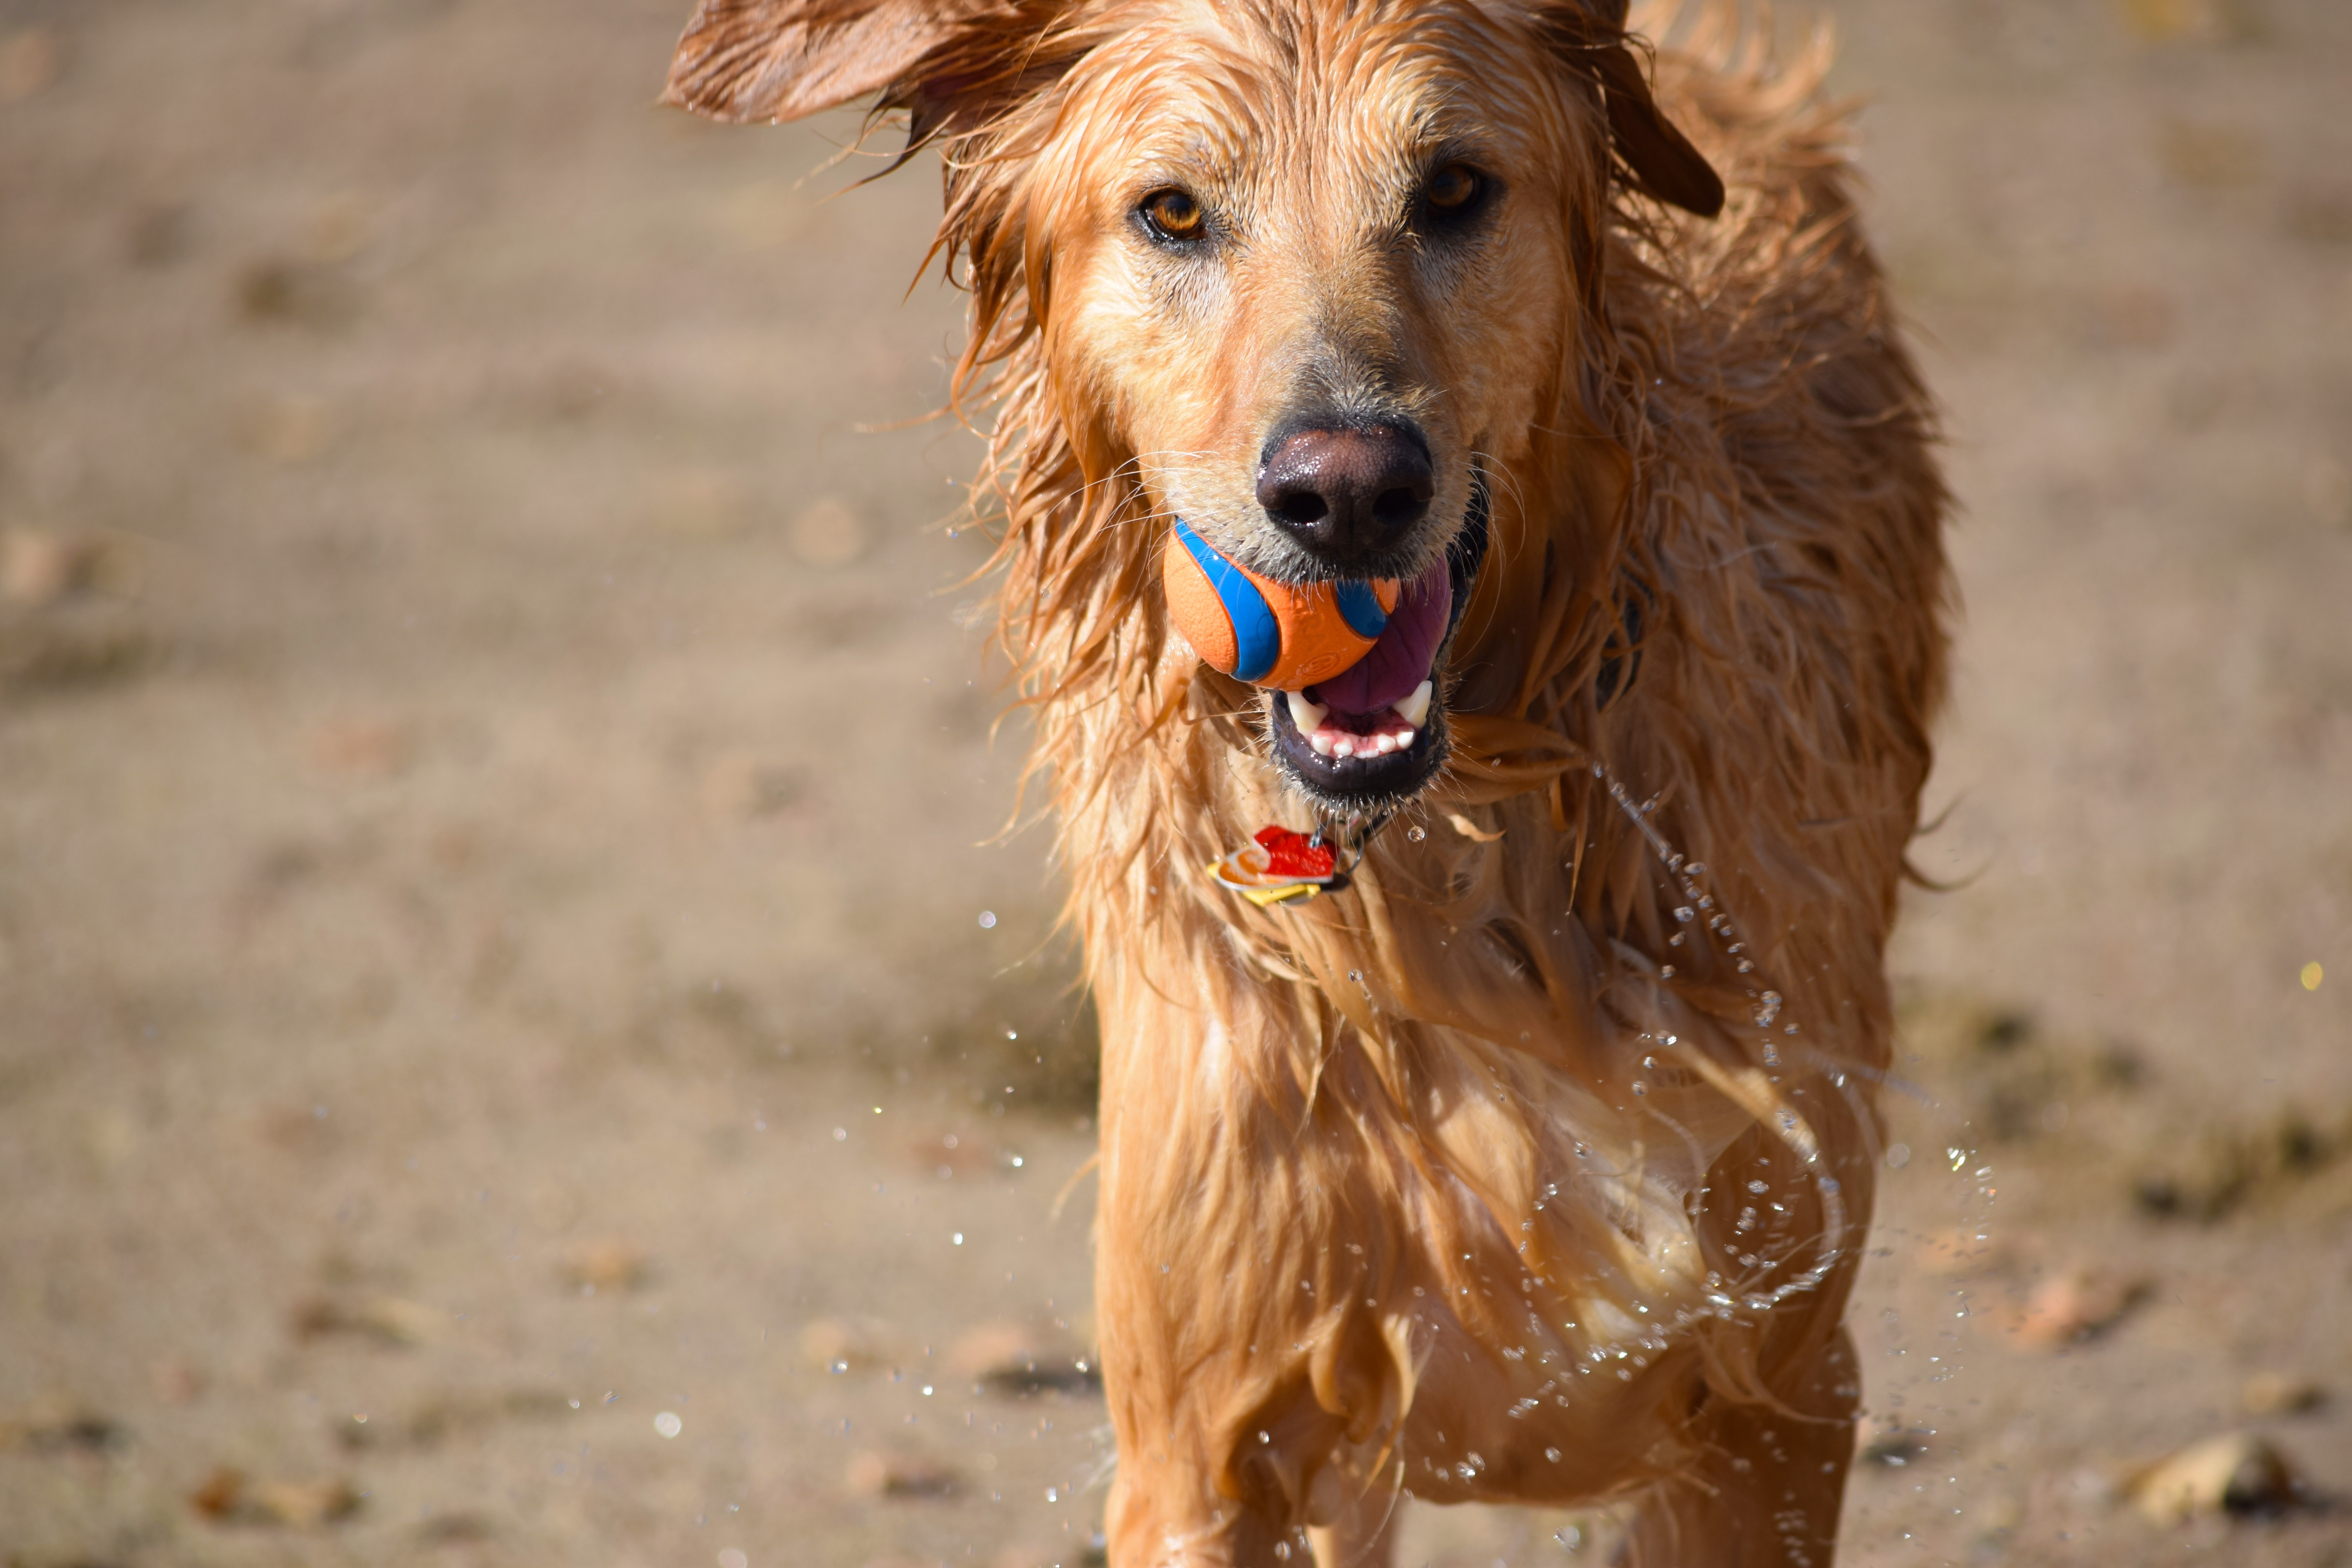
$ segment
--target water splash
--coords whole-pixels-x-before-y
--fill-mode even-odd
[[[1805,1165],[1822,1205],[1821,1243],[1811,1266],[1766,1290],[1743,1281],[1725,1281],[1710,1270],[1706,1300],[1717,1315],[1729,1317],[1742,1311],[1764,1315],[1791,1297],[1818,1289],[1844,1256],[1848,1224],[1841,1182],[1825,1171],[1820,1143],[1810,1124],[1769,1088],[1779,1080],[1775,1075],[1764,1087],[1775,1112],[1764,1124]],[[1757,967],[1734,923],[1707,882],[1708,867],[1675,850],[1649,818],[1658,801],[1642,802],[1597,758],[1590,771],[1649,847],[1683,898],[1672,911],[1679,926],[1698,928],[1741,976],[1756,976]],[[1786,998],[1759,983],[1748,988],[1759,1056],[1767,1068],[1781,1066],[1782,1041],[1801,1035],[1800,1025],[1792,1020],[1781,1026],[1781,1040],[1764,1033],[1782,1017]],[[1751,1250],[1736,1257],[1750,1282],[1774,1272],[1790,1260]],[[1703,1076],[1713,1079],[1715,1073],[1675,1036],[1656,1037],[1642,1036],[1671,1049]],[[1684,930],[1670,935],[1669,946],[1684,946]],[[1675,965],[1661,964],[1661,978],[1675,978]],[[1832,1080],[1843,1090],[1847,1080],[1842,1071]],[[1743,1222],[1738,1229],[1748,1233],[1753,1226]]]

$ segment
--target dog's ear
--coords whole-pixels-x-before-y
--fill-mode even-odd
[[[662,102],[730,122],[776,122],[800,118],[879,90],[887,107],[910,107],[925,96],[924,64],[970,30],[987,5],[981,0],[701,0],[675,52]]]
[[[1709,218],[1720,214],[1727,193],[1718,174],[1656,105],[1642,62],[1623,28],[1625,0],[1601,0],[1593,6],[1571,2],[1553,9],[1548,26],[1566,65],[1599,89],[1608,121],[1612,149],[1637,188],[1660,200]]]

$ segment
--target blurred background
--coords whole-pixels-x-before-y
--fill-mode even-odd
[[[1091,1029],[1055,943],[1045,831],[1012,833],[1023,744],[974,626],[981,542],[950,529],[976,446],[936,420],[961,300],[915,272],[938,203],[927,166],[856,191],[848,119],[777,132],[711,128],[652,106],[688,0],[0,0],[0,1563],[14,1568],[253,1563],[1070,1564],[1093,1560],[1108,1443],[1087,1350]],[[2336,0],[1837,0],[1841,90],[1861,94],[1869,216],[1948,414],[1965,623],[1921,865],[1956,890],[1912,895],[1895,955],[1906,1022],[1885,1208],[1855,1312],[1873,1411],[1847,1518],[1848,1563],[2352,1563],[2352,11]],[[1419,1512],[1404,1561],[1466,1565],[1604,1560],[1605,1514]]]

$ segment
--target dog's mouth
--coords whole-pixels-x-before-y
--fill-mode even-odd
[[[1398,805],[1427,786],[1443,766],[1449,747],[1442,668],[1486,548],[1488,493],[1481,476],[1475,479],[1462,529],[1444,557],[1403,588],[1377,642],[1356,664],[1303,691],[1269,691],[1268,733],[1276,763],[1306,793],[1337,814],[1362,815]]]

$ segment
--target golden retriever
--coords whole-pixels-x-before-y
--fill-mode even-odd
[[[1947,580],[1931,412],[1853,211],[1842,119],[1819,100],[1825,46],[1783,62],[1731,4],[1656,17],[1656,47],[1608,0],[704,0],[674,59],[668,100],[731,121],[781,121],[865,97],[945,160],[941,253],[972,296],[958,405],[986,412],[992,455],[975,497],[1001,528],[1002,635],[1026,685],[1103,1041],[1097,1315],[1118,1461],[1107,1508],[1111,1562],[1123,1565],[1384,1563],[1399,1501],[1625,1502],[1633,1562],[1827,1564],[1852,1447],[1860,1373],[1841,1322],[1878,1166],[1874,1095],[1891,1029],[1884,961],[1944,681]],[[1220,674],[1172,626],[1161,561],[1178,522],[1207,551],[1275,585],[1402,584],[1403,596],[1360,665],[1293,694]],[[1263,902],[1203,872],[1271,825],[1315,834],[1333,874]]]

